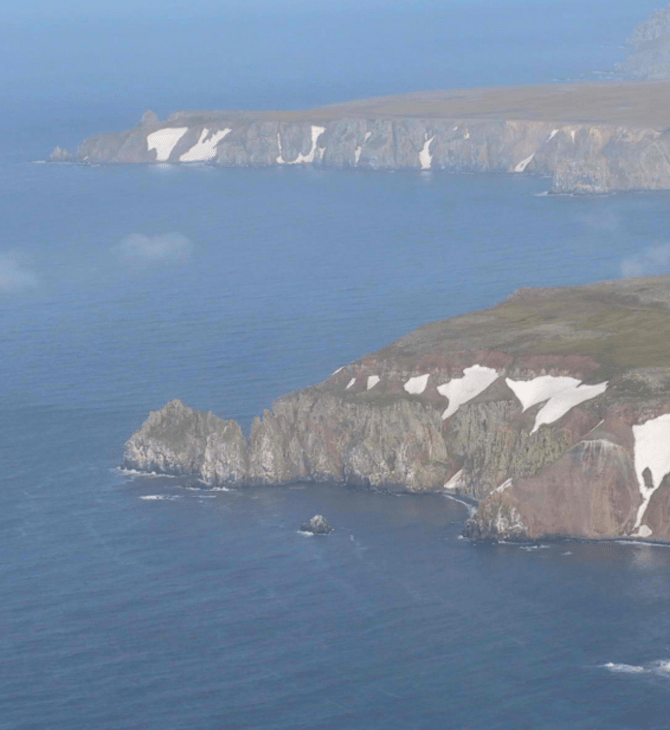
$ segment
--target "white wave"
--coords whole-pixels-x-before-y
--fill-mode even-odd
[[[313,537],[315,533],[299,530],[298,529],[297,534],[307,537]]]
[[[562,553],[563,556],[569,556],[573,554],[571,551],[567,551]]]
[[[227,492],[231,491],[229,488],[221,486],[210,486],[209,483],[202,480],[198,480],[198,483],[203,485],[202,487],[192,486],[179,485],[179,489],[186,491],[198,492],[202,493],[217,492]]]
[[[111,470],[129,478],[138,477],[163,478],[176,478],[175,475],[166,474],[154,472],[149,472],[132,469],[128,469],[121,467],[117,467]]]
[[[632,665],[621,663],[608,662],[601,667],[614,673],[645,674],[659,675],[666,677],[670,675],[670,659],[661,659],[649,662],[643,665]]]
[[[651,667],[651,671],[664,674],[670,674],[670,660],[664,659],[666,660],[658,660],[652,663]]]
[[[146,501],[174,501],[180,499],[181,497],[177,495],[145,495],[138,498]]]
[[[457,497],[451,494],[443,493],[444,496],[449,499],[465,506],[468,510],[469,516],[472,517],[477,513],[477,507],[468,502]]]
[[[638,539],[624,539],[614,540],[614,542],[618,544],[631,546],[638,547],[644,546],[648,547],[665,548],[670,548],[670,543],[665,543],[646,541]]]
[[[642,666],[608,662],[601,667],[615,673],[633,673],[637,674],[645,672],[645,668]]]

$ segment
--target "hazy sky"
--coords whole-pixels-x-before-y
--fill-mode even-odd
[[[664,3],[626,0],[538,0],[522,2],[518,0],[416,0],[412,2],[405,0],[199,0],[193,3],[186,0],[33,0],[29,3],[15,3],[3,10],[3,16],[30,17],[43,17],[50,15],[64,17],[71,14],[88,15],[176,16],[203,16],[221,15],[235,10],[246,12],[276,10],[283,12],[306,10],[317,12],[339,12],[347,9],[362,10],[378,9],[383,12],[396,8],[440,11],[460,7],[470,8],[474,12],[485,12],[495,9],[513,8],[522,6],[550,8],[558,12],[572,12],[571,8],[591,9],[610,15],[628,11],[643,16],[659,8],[664,7]],[[607,17],[603,17],[603,22],[607,22]]]
[[[418,0],[67,0],[34,0],[4,8],[0,34],[0,94],[3,100],[0,135],[9,134],[31,138],[31,127],[43,127],[46,121],[65,130],[66,141],[72,145],[84,132],[109,131],[133,124],[147,107],[162,115],[182,108],[290,108],[314,106],[356,98],[426,89],[537,83],[588,77],[594,71],[610,68],[625,55],[622,45],[633,27],[659,6],[654,0]]]

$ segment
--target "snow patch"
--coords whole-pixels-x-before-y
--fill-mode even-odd
[[[347,385],[345,389],[349,389],[350,388],[355,384],[356,380],[356,378],[354,377],[352,377]]]
[[[315,156],[322,157],[325,148],[317,148],[317,141],[326,128],[313,125],[311,127],[311,146],[310,151],[306,154],[299,153],[297,157],[291,161],[284,161],[280,138],[278,132],[277,137],[280,154],[277,159],[277,163],[290,165],[303,164],[308,164],[314,162]]]
[[[372,133],[368,131],[365,135],[364,139],[361,145],[357,145],[355,149],[355,165],[359,164],[362,152],[362,148],[369,139],[371,137]]]
[[[512,486],[512,479],[508,479],[492,491],[496,493],[502,493]]]
[[[160,162],[164,162],[168,160],[174,148],[184,134],[189,130],[186,126],[182,128],[165,128],[152,133],[147,136],[147,147],[148,151],[156,150],[156,161]]]
[[[498,377],[496,370],[478,365],[464,369],[463,378],[455,378],[437,388],[438,392],[449,399],[449,404],[442,416],[442,421],[453,415],[461,405],[465,404],[481,393],[493,383]]]
[[[570,134],[573,142],[575,142],[576,134],[576,130],[572,129],[571,131],[570,129]]]
[[[281,141],[280,132],[278,131],[276,135],[277,145],[279,153],[276,159],[276,164],[285,164],[283,157],[282,145]]]
[[[454,490],[458,489],[463,486],[464,480],[463,469],[461,469],[457,472],[445,483],[444,488],[450,490]]]
[[[372,375],[368,377],[367,382],[367,390],[369,390],[376,386],[380,381],[380,377],[376,375]]]
[[[430,374],[423,374],[425,375],[416,376],[409,379],[403,386],[406,392],[410,394],[420,395],[424,392],[427,385]]]
[[[422,149],[419,153],[419,157],[420,165],[422,170],[430,170],[432,163],[432,155],[430,152],[430,147],[435,137],[433,136],[428,139],[427,138],[425,142]]]
[[[179,158],[181,162],[208,161],[216,156],[216,148],[219,142],[227,136],[232,130],[229,128],[215,132],[208,140],[209,129],[204,128],[197,143],[183,154]]]
[[[344,366],[343,366],[341,367],[340,367],[334,371],[333,372],[331,375],[331,377],[337,374],[343,370]]]
[[[557,135],[560,130],[558,129],[553,129],[547,141],[548,142],[549,142]]]
[[[534,405],[547,401],[538,413],[531,433],[535,433],[541,425],[555,422],[577,405],[593,398],[605,392],[608,382],[592,385],[584,385],[577,379],[566,376],[553,376],[547,375],[538,377],[528,381],[513,381],[507,377],[506,382],[522,405],[524,412]]]
[[[658,489],[663,479],[670,471],[670,414],[664,414],[655,419],[651,419],[640,425],[633,426],[633,432],[635,441],[634,452],[635,471],[638,478],[639,488],[643,501],[639,508],[635,528],[640,528],[643,519],[653,493]],[[647,487],[644,482],[643,473],[647,467],[651,473],[652,487]]]
[[[533,159],[535,152],[528,156],[528,157],[521,161],[515,166],[514,171],[516,173],[523,173],[527,167]]]
[[[636,533],[632,534],[631,537],[649,538],[654,532],[646,525],[641,525]]]

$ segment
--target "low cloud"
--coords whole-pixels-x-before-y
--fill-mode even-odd
[[[627,278],[654,275],[658,275],[670,273],[670,244],[663,244],[650,247],[643,250],[635,256],[622,260],[621,271],[623,276]]]
[[[38,285],[38,278],[33,272],[21,265],[17,258],[13,255],[0,253],[0,292],[11,292],[24,290],[33,288]]]
[[[193,247],[192,242],[186,237],[178,233],[171,233],[162,235],[148,236],[134,232],[122,239],[117,248],[120,258],[125,261],[136,264],[147,264],[164,262],[169,263],[182,263],[187,261],[191,255]]]

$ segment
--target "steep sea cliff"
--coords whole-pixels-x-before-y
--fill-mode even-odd
[[[353,485],[418,492],[444,491],[479,502],[477,512],[466,526],[466,535],[476,539],[521,540],[558,537],[670,540],[670,365],[670,317],[669,276],[564,288],[521,290],[497,307],[424,326],[391,345],[339,369],[321,384],[283,396],[253,424],[248,439],[234,421],[226,421],[173,401],[152,415],[125,446],[125,467],[166,474],[194,475],[209,485],[249,485],[336,481]]]
[[[483,172],[532,173],[552,177],[552,192],[575,193],[604,193],[617,190],[670,188],[670,138],[665,131],[670,125],[670,83],[582,84],[434,92],[359,101],[297,112],[178,112],[161,122],[153,112],[146,112],[138,126],[128,131],[91,137],[73,154],[56,147],[51,160],[87,163],[207,163],[231,167],[263,167],[275,165],[318,165],[326,167],[384,170],[408,169]]]

